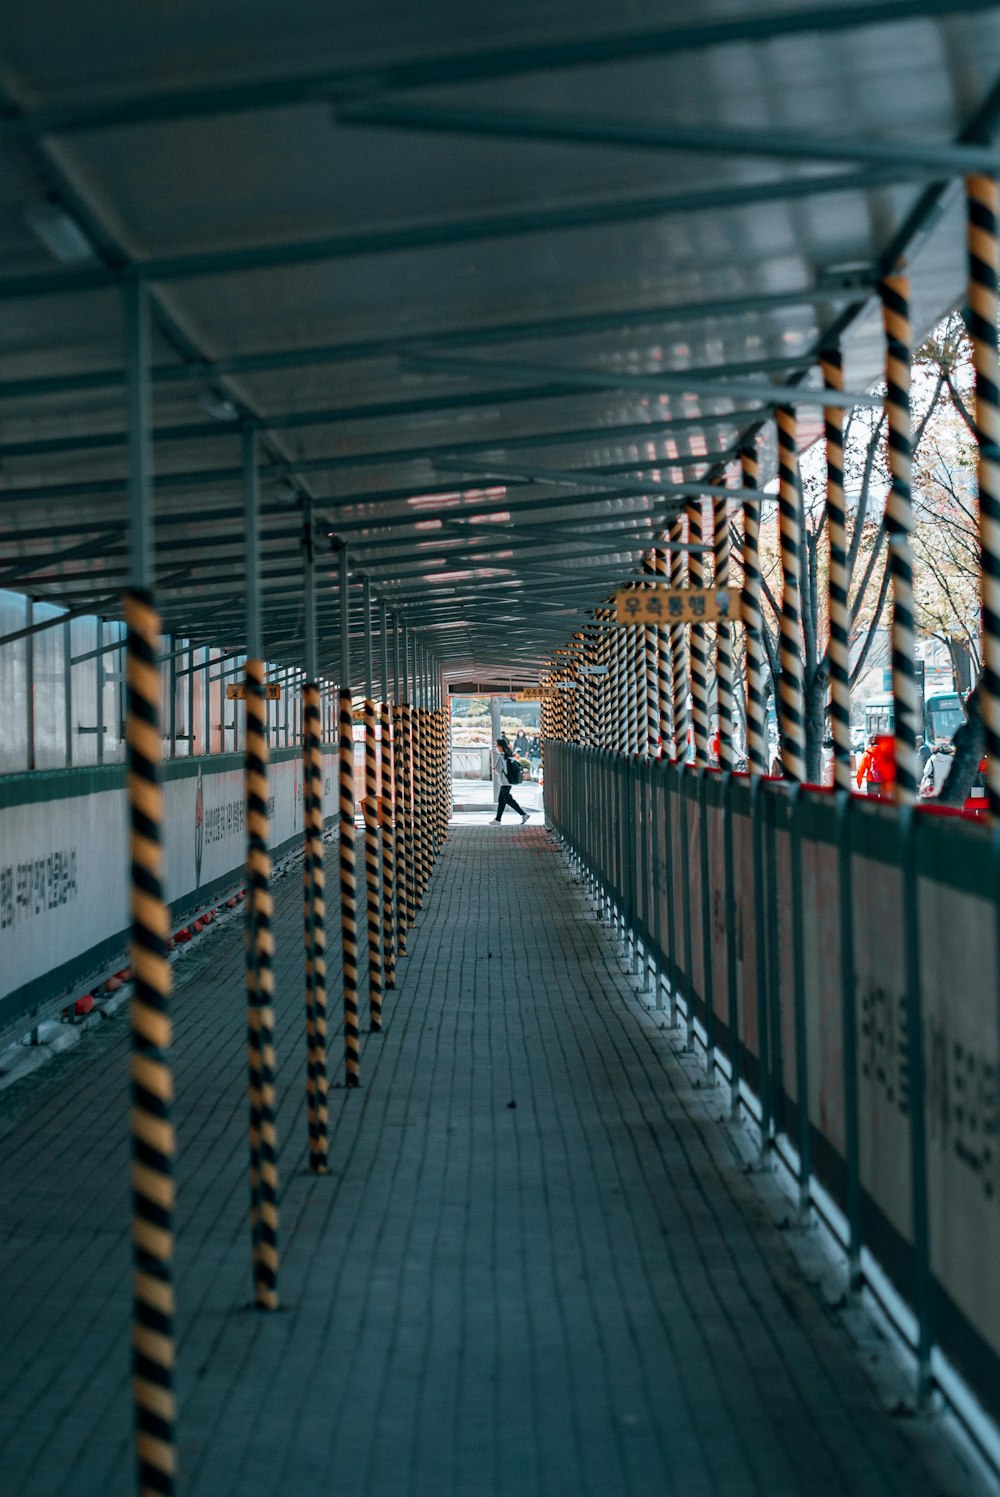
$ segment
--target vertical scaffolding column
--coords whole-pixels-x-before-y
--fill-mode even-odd
[[[644,702],[645,706],[645,721],[641,750],[647,758],[656,756],[660,731],[660,678],[659,655],[660,630],[654,626],[645,626],[643,632],[645,680]],[[651,551],[643,557],[642,570],[650,585],[655,585],[656,573],[655,554]]]
[[[359,1085],[358,949],[353,717],[351,682],[349,570],[347,547],[340,551],[339,587],[341,653],[338,756],[339,810],[339,868],[342,950],[345,1066],[345,1086],[352,1087]]]
[[[376,735],[376,709],[374,699],[373,645],[371,627],[371,589],[369,577],[365,577],[363,583],[365,634],[365,696],[363,710],[365,750],[365,792],[363,805],[368,958],[369,1011],[371,1032],[380,1032],[383,991],[383,961],[380,899],[381,885],[381,864],[379,844],[379,820],[378,749]]]
[[[624,631],[626,642],[626,675],[627,693],[626,752],[630,755],[636,755],[640,750],[640,724],[644,716],[644,705],[643,676],[641,668],[640,631],[637,626],[629,625]]]
[[[130,588],[125,598],[127,703],[127,786],[130,829],[131,953],[134,981],[130,1010],[131,1051],[130,1088],[133,1286],[132,1381],[138,1485],[141,1494],[173,1494],[176,1471],[174,1290],[172,1281],[175,1140],[171,1118],[173,1086],[170,1058],[172,1033],[168,1007],[171,982],[166,950],[168,915],[163,886],[163,802],[160,784],[160,625],[152,594],[154,540],[151,447],[150,320],[147,285],[138,278],[128,278],[124,290],[129,518]]]
[[[418,869],[417,829],[414,796],[415,764],[414,735],[413,677],[410,668],[410,633],[408,629],[404,633],[404,682],[407,698],[403,705],[402,730],[402,752],[404,823],[406,850],[406,924],[411,929],[415,921],[418,905],[417,887]]]
[[[967,180],[968,238],[968,330],[972,342],[976,384],[976,423],[978,446],[979,533],[981,553],[981,593],[983,652],[983,669],[980,685],[981,711],[986,735],[988,804],[994,824],[1000,816],[1000,360],[998,356],[998,191],[995,179],[977,174]]]
[[[617,632],[617,648],[616,653],[617,675],[617,694],[618,708],[616,730],[616,748],[619,753],[628,754],[630,745],[629,726],[629,693],[630,689],[629,652],[628,646],[629,630],[618,627]]]
[[[769,769],[766,724],[766,695],[764,681],[764,665],[761,602],[761,581],[759,557],[760,499],[758,495],[759,468],[756,447],[749,447],[740,451],[741,483],[744,490],[743,511],[743,551],[744,583],[742,609],[746,633],[747,743],[749,774],[766,775]]]
[[[268,758],[258,545],[259,488],[257,430],[247,425],[242,440],[244,503],[246,617],[248,658],[245,665],[245,784],[247,847],[246,966],[248,1009],[247,1016],[252,1262],[255,1303],[258,1309],[275,1310],[278,1306],[278,1186],[274,1072],[272,936],[268,807]]]
[[[310,1171],[315,1174],[326,1174],[328,1147],[328,1081],[326,1064],[327,1020],[324,845],[323,840],[323,777],[320,690],[317,666],[315,571],[311,507],[307,504],[304,513],[304,582],[305,682],[302,689],[303,731],[304,864],[303,868],[307,1062],[307,1107]]]
[[[419,704],[414,707],[411,718],[411,741],[412,771],[411,792],[413,812],[414,884],[415,910],[421,909],[427,880],[427,830],[425,818],[424,785],[426,771],[425,750],[424,708]]]
[[[400,660],[400,629],[397,619],[394,629],[394,664],[393,755],[395,805],[396,924],[396,945],[399,956],[406,955],[406,934],[409,922],[407,889],[409,885],[409,851],[407,825],[408,805],[403,760],[405,737],[401,693],[405,693],[405,679],[401,683]]]
[[[850,687],[849,654],[850,617],[848,597],[849,586],[844,488],[844,414],[841,406],[824,407],[824,428],[827,477],[826,490],[826,513],[829,547],[828,579],[830,711],[834,756],[833,771],[835,788],[851,790]],[[841,393],[844,387],[842,359],[839,348],[821,352],[820,365],[824,383],[830,389]]]
[[[393,712],[390,697],[388,643],[388,610],[384,600],[380,606],[381,682],[380,727],[381,792],[380,813],[382,861],[382,906],[385,988],[394,988],[397,945],[397,925],[395,909],[396,863],[395,840],[395,794]]]
[[[688,711],[689,679],[686,649],[685,626],[681,623],[672,623],[670,629],[671,685],[672,693],[672,755],[679,764],[687,761],[689,720]],[[688,571],[683,548],[685,537],[685,515],[677,514],[668,528],[668,541],[671,547],[669,559],[671,588],[676,589],[685,587]]]
[[[657,684],[656,691],[658,756],[668,756],[673,735],[672,722],[672,698],[670,632],[664,625],[656,628],[656,662]],[[662,545],[652,551],[653,572],[658,584],[663,587],[669,584],[669,571],[668,554]]]
[[[708,764],[709,730],[708,693],[708,654],[705,624],[692,624],[690,632],[690,678],[692,705],[693,735],[696,765],[703,767]],[[692,589],[703,589],[705,584],[704,544],[706,539],[704,527],[704,505],[701,499],[690,501],[686,507],[688,522],[688,539],[692,548],[688,554],[688,570],[689,584]]]
[[[784,778],[794,783],[801,783],[805,777],[804,670],[801,652],[801,507],[798,488],[797,425],[794,410],[782,406],[776,411],[779,475],[779,526],[782,578],[782,604],[779,647],[780,677],[778,690],[781,724],[781,758]]]
[[[891,480],[885,515],[893,599],[891,630],[892,689],[895,723],[896,803],[912,804],[916,798],[919,764],[916,747],[919,715],[915,665],[915,629],[913,587],[910,402],[910,365],[909,282],[904,275],[892,275],[880,283],[886,350],[885,370],[889,465]]]
[[[732,770],[734,764],[733,743],[733,695],[732,632],[730,622],[720,617],[716,625],[716,682],[720,769]],[[728,588],[730,580],[730,541],[727,497],[724,490],[712,495],[714,570],[714,585],[717,589]]]

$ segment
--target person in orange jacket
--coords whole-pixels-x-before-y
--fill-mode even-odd
[[[856,783],[860,791],[864,782],[868,782],[868,795],[878,795],[881,778],[876,755],[877,735],[873,734],[869,738],[865,751],[859,763],[856,776]]]

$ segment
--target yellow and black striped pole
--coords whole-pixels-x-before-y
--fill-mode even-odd
[[[967,180],[969,291],[968,331],[972,342],[976,384],[976,423],[978,447],[979,533],[981,553],[981,601],[983,648],[983,668],[980,686],[981,710],[986,736],[988,806],[994,823],[1000,815],[1000,360],[998,356],[998,191],[995,179],[977,174]]]
[[[646,626],[643,631],[645,678],[645,691],[644,695],[645,719],[641,751],[648,757],[655,757],[660,733],[659,629],[655,626]],[[651,551],[643,557],[642,570],[650,585],[656,586],[656,573],[655,554]]]
[[[174,1294],[172,1281],[174,1185],[172,1176],[175,1141],[171,1118],[173,1087],[169,1058],[172,1034],[168,1008],[171,979],[167,956],[168,914],[163,887],[163,799],[158,777],[161,751],[160,722],[159,622],[150,593],[136,588],[125,599],[128,708],[126,731],[128,751],[133,993],[130,1008],[131,1043],[131,1162],[133,1269],[132,1380],[136,1425],[136,1453],[140,1494],[171,1494],[175,1491]]]
[[[794,409],[781,406],[776,412],[779,483],[779,532],[782,578],[782,599],[779,646],[780,677],[778,687],[781,727],[781,757],[783,776],[791,782],[800,784],[805,778],[804,670],[801,650],[801,510],[798,487],[797,426]]]
[[[685,627],[679,622],[670,625],[671,684],[672,692],[672,755],[678,763],[685,763],[688,755],[688,707],[689,679],[687,663]],[[670,584],[673,589],[683,588],[687,581],[687,567],[682,547],[685,537],[685,515],[677,514],[668,528],[668,540],[673,548],[670,553]]]
[[[766,701],[762,628],[760,563],[759,559],[760,499],[757,495],[759,472],[757,452],[755,446],[740,451],[741,481],[744,490],[743,509],[743,560],[744,580],[742,610],[746,633],[747,738],[748,769],[751,774],[768,775],[769,765],[766,726]]]
[[[380,1032],[383,991],[383,960],[380,900],[381,882],[381,865],[379,845],[378,757],[376,735],[376,712],[374,700],[366,696],[364,703],[365,764],[364,833],[368,952],[368,976],[370,1027],[372,1032]]]
[[[273,1032],[273,937],[271,927],[273,904],[269,886],[270,874],[266,716],[263,660],[249,657],[245,666],[246,743],[245,774],[247,849],[246,964],[248,1008],[248,1055],[252,1260],[255,1304],[259,1309],[272,1310],[278,1308],[278,1182],[275,1113],[275,1062]]]
[[[849,583],[844,486],[844,414],[842,406],[824,407],[824,428],[827,476],[826,511],[829,546],[828,578],[830,711],[834,756],[833,771],[835,788],[851,790],[850,689],[850,638]],[[820,366],[825,386],[840,393],[844,387],[842,357],[838,348],[821,353]]]
[[[359,1085],[358,933],[353,720],[353,705],[351,691],[342,687],[339,702],[339,867],[342,945],[345,1066],[345,1085],[352,1087]]]
[[[913,583],[911,470],[912,466],[910,408],[910,332],[907,277],[893,274],[880,283],[886,349],[885,368],[889,466],[891,481],[885,515],[892,586],[891,655],[895,729],[896,803],[912,804],[916,798],[919,777],[916,741],[919,723],[919,703],[915,665],[916,646]]]
[[[322,837],[323,823],[322,795],[323,779],[320,715],[320,688],[316,682],[308,682],[303,687],[304,884],[304,925],[306,984],[307,1100],[310,1171],[315,1174],[326,1174],[328,1147],[328,1081],[326,1064],[327,1018],[324,849]]]
[[[423,781],[424,767],[423,756],[422,709],[418,706],[413,706],[410,719],[411,755],[411,783],[413,870],[414,916],[421,909],[425,879],[426,850],[423,811]]]
[[[706,766],[708,761],[709,725],[708,702],[708,654],[705,624],[692,624],[690,635],[690,661],[693,735],[696,766]],[[705,540],[703,500],[691,500],[686,507],[688,519],[688,538],[692,548],[688,554],[689,585],[693,589],[702,589],[705,583],[704,544]]]
[[[410,857],[408,821],[407,779],[404,768],[404,748],[405,744],[404,709],[402,705],[393,705],[393,730],[395,818],[396,948],[399,957],[406,955],[406,939],[409,922],[408,890],[410,877]]]
[[[731,624],[720,616],[716,625],[716,683],[719,753],[719,765],[722,770],[731,770],[734,764],[733,745],[733,680]],[[714,585],[717,589],[728,588],[730,580],[730,546],[728,502],[724,489],[712,494],[714,573]]]
[[[656,733],[657,745],[651,751],[660,756],[668,755],[672,737],[670,633],[666,627],[658,626],[656,630],[656,700],[657,722]],[[654,575],[659,586],[666,587],[669,583],[669,564],[667,551],[661,546],[654,549],[652,555]]]
[[[406,847],[406,873],[405,894],[407,927],[411,929],[415,921],[418,907],[418,869],[417,822],[414,795],[415,770],[414,729],[414,707],[405,702],[402,707],[403,719],[403,752],[402,757],[403,783],[404,824]]]
[[[394,711],[388,700],[382,700],[381,707],[381,800],[383,942],[385,961],[385,985],[388,990],[394,987],[398,936],[398,923],[394,905],[396,890],[396,806],[393,723]]]

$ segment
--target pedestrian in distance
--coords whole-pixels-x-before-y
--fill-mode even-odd
[[[869,796],[879,797],[882,790],[882,777],[876,751],[878,743],[878,735],[873,733],[869,737],[865,751],[859,763],[856,776],[856,781],[859,791],[864,783]]]
[[[919,796],[926,799],[939,797],[950,772],[954,750],[952,745],[947,739],[939,739],[935,743],[925,766],[919,788]]]
[[[499,737],[496,742],[497,751],[494,768],[500,779],[500,786],[496,816],[493,824],[500,824],[504,811],[508,805],[520,816],[522,825],[528,821],[530,815],[514,799],[510,785],[521,783],[521,767],[517,762],[505,737]]]

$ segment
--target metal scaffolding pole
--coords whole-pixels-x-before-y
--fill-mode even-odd
[[[339,560],[339,596],[341,651],[341,675],[339,705],[338,781],[339,785],[339,871],[341,908],[345,1067],[345,1084],[350,1087],[358,1086],[360,1053],[357,990],[358,984],[357,896],[353,722],[353,706],[351,685],[349,563],[347,548],[342,547]]]
[[[315,1174],[326,1174],[328,1154],[327,993],[326,981],[325,882],[323,831],[323,777],[320,685],[318,681],[317,647],[315,551],[311,503],[306,500],[303,511],[304,621],[305,680],[302,689],[304,832],[304,930],[306,991],[307,1105],[310,1171]]]
[[[911,484],[912,448],[909,393],[911,364],[908,279],[902,275],[892,275],[880,283],[885,339],[886,412],[891,483],[885,514],[892,588],[891,654],[895,731],[895,797],[898,804],[910,804],[916,799],[919,765],[916,746],[919,712],[915,664],[915,630],[912,539],[913,513]]]
[[[168,1006],[171,983],[166,947],[169,916],[164,894],[163,803],[159,781],[160,735],[160,624],[152,596],[153,562],[150,360],[151,335],[148,287],[139,277],[129,277],[124,288],[127,397],[130,589],[126,597],[128,710],[126,724],[131,884],[131,950],[134,986],[130,1009],[131,1051],[130,1085],[133,1275],[132,1367],[137,1471],[140,1490],[174,1493],[176,1469],[176,1407],[173,1386],[175,1353],[173,1276],[174,1136],[171,1118],[173,1083],[169,1059],[172,1035]]]
[[[246,631],[247,635],[245,785],[247,844],[247,929],[246,952],[248,1008],[248,1054],[252,1264],[255,1304],[262,1310],[278,1308],[278,1182],[275,1116],[273,988],[269,834],[267,718],[262,651],[262,611],[259,564],[259,446],[257,430],[251,425],[244,428],[242,439],[244,502]]]
[[[978,446],[979,533],[981,556],[981,597],[983,645],[983,669],[980,688],[981,710],[986,736],[989,813],[995,825],[1000,815],[1000,361],[997,344],[998,304],[998,191],[995,179],[977,175],[967,180],[968,239],[968,325],[976,377],[976,423]]]
[[[748,770],[751,774],[768,775],[769,759],[766,726],[766,695],[764,670],[763,627],[761,608],[761,581],[759,557],[760,497],[748,497],[758,486],[758,458],[755,445],[740,451],[741,479],[745,494],[743,502],[743,565],[744,573],[743,612],[746,634],[747,743]]]
[[[801,783],[805,777],[804,672],[801,650],[801,507],[798,484],[797,429],[793,408],[783,407],[776,412],[779,474],[779,526],[782,578],[782,600],[779,647],[780,675],[778,692],[781,722],[781,759],[784,778],[794,783]]]

